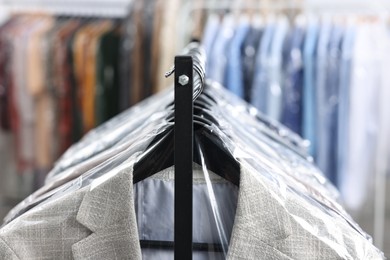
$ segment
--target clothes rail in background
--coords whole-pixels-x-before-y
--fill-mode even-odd
[[[383,70],[387,67],[386,56],[389,40],[387,28],[389,4],[382,1],[365,2],[361,1],[355,5],[351,2],[329,3],[316,3],[308,1],[277,1],[273,3],[249,1],[205,1],[187,6],[189,14],[203,15],[203,19],[194,20],[195,35],[199,35],[209,55],[207,75],[256,106],[260,111],[281,122],[311,142],[311,153],[319,166],[334,183],[338,185],[347,204],[352,209],[358,212],[375,186],[375,241],[381,248],[383,244],[386,172],[388,172],[389,152],[386,134],[390,134],[386,102],[390,97],[388,91],[390,82]],[[364,80],[368,84],[364,89],[358,85]],[[380,68],[377,74],[369,68]]]
[[[126,17],[111,16],[106,12],[108,3],[103,1],[103,8],[90,8],[88,13],[78,11],[77,1],[62,2],[54,1],[40,1],[39,7],[59,7],[58,13],[48,10],[47,14],[33,14],[29,8],[34,5],[35,1],[8,1],[5,7],[20,4],[22,13],[12,14],[0,28],[1,47],[0,51],[1,91],[1,108],[2,128],[7,139],[13,138],[16,149],[9,150],[17,157],[16,167],[13,166],[15,160],[6,160],[5,155],[3,164],[12,165],[3,174],[9,176],[11,181],[17,183],[16,178],[28,178],[31,184],[29,189],[35,189],[42,184],[42,179],[57,157],[68,147],[90,129],[148,96],[167,87],[173,79],[164,80],[160,78],[172,63],[169,57],[173,57],[176,52],[176,45],[159,40],[162,35],[171,36],[175,31],[173,11],[179,2],[172,0],[163,2],[170,8],[164,9],[161,2],[148,1],[148,9],[145,2],[140,1],[125,8],[126,1],[115,1],[108,4],[127,12]],[[46,99],[37,99],[37,93],[25,90],[29,84],[36,85],[37,79]],[[23,117],[11,117],[11,110],[20,113]],[[38,117],[35,113],[38,108],[47,111]],[[28,69],[36,67],[35,77]],[[84,5],[93,4],[93,1],[81,1]],[[37,48],[37,53],[33,53],[30,47]],[[35,150],[47,151],[33,154]],[[22,91],[13,93],[12,88]],[[144,13],[145,9],[149,10],[149,14]],[[153,13],[157,14],[152,22]],[[154,58],[161,52],[159,59]],[[22,175],[10,178],[18,173]],[[36,163],[39,156],[41,163]],[[3,145],[9,142],[5,139]]]
[[[131,3],[131,0],[100,1],[96,0],[91,1],[85,0],[78,1],[68,0],[64,1],[42,0],[32,0],[34,1],[18,0],[14,1],[10,0],[4,0],[0,2],[9,13],[19,12],[43,12],[58,15],[85,16],[102,17],[124,17],[128,14]]]
[[[44,173],[52,164],[56,158],[89,129],[111,117],[119,112],[118,102],[119,90],[116,86],[119,76],[118,71],[119,45],[121,25],[119,21],[107,19],[58,18],[48,15],[20,15],[13,18],[1,27],[2,57],[2,94],[1,125],[3,130],[9,130],[14,133],[16,145],[16,152],[19,172],[30,173],[36,171]]]
[[[310,0],[306,2],[305,6],[305,10],[316,13],[320,13],[327,12],[335,14],[343,13],[346,14],[358,14],[371,13],[376,15],[388,12],[390,9],[390,5],[389,1],[383,0],[372,0],[368,1],[364,0],[348,0],[340,1],[332,0],[328,1],[324,0]]]
[[[268,11],[274,12],[283,10],[286,11],[291,11],[291,9],[301,9],[305,14],[314,13],[325,13],[338,14],[340,13],[361,14],[365,12],[376,12],[373,14],[378,14],[390,9],[390,3],[385,0],[379,0],[367,1],[363,0],[351,1],[337,1],[333,0],[329,1],[307,0],[295,0],[287,1],[281,0],[269,1],[259,1],[255,0],[241,1],[234,1],[224,0],[220,1],[210,0],[202,0],[195,3],[188,2],[184,10],[188,13],[203,9],[204,10],[219,10],[223,9],[227,10],[238,11],[246,10],[250,12],[253,11],[260,11],[264,13]]]

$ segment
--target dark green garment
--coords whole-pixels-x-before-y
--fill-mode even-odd
[[[77,98],[77,89],[81,87],[78,86],[75,74],[74,62],[73,57],[73,47],[75,36],[77,31],[88,23],[88,18],[79,25],[77,29],[73,31],[71,36],[67,40],[67,61],[69,68],[68,73],[69,71],[69,80],[71,88],[71,99],[73,127],[72,132],[72,142],[76,142],[82,138],[83,132],[83,124],[82,113],[80,105]]]
[[[97,51],[97,81],[95,101],[95,115],[96,123],[100,124],[114,116],[120,112],[119,91],[119,61],[120,39],[118,27],[115,29],[104,34],[102,36],[99,40]]]
[[[137,30],[135,25],[132,19],[133,19],[134,8],[133,8],[122,24],[121,37],[120,41],[119,75],[119,95],[120,111],[123,111],[130,107],[131,96],[132,80],[131,82],[132,66],[132,53],[134,52],[135,42],[137,39]]]

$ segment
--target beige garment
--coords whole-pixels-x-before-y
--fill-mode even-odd
[[[194,5],[195,10],[193,14],[194,25],[193,25],[191,38],[201,40],[203,34],[204,26],[205,28],[206,16],[206,10],[202,8],[206,3],[205,0],[199,0],[194,3],[195,7]]]
[[[44,54],[43,49],[43,38],[48,31],[54,26],[54,19],[51,17],[42,17],[40,20],[40,26],[35,29],[31,34],[28,40],[28,68],[27,70],[28,86],[30,93],[35,96],[40,94],[46,91],[47,84],[46,66]]]
[[[45,35],[54,25],[54,19],[51,17],[42,17],[41,24],[31,35],[28,40],[27,65],[27,71],[28,89],[34,98],[35,108],[35,151],[36,165],[38,169],[48,169],[52,166],[54,159],[51,148],[54,142],[50,137],[53,137],[52,133],[55,126],[54,117],[55,111],[53,111],[53,97],[50,92],[48,84],[48,76],[46,72],[47,58],[45,55],[45,47],[43,43]]]
[[[112,22],[108,20],[99,21],[93,22],[82,27],[76,34],[73,47],[74,63],[74,73],[75,73],[78,86],[78,93],[77,93],[79,105],[82,112],[83,131],[85,133],[95,127],[95,100],[96,78],[96,56],[98,39],[102,33],[112,27]]]
[[[159,47],[159,57],[156,61],[158,64],[157,77],[157,81],[155,91],[156,92],[160,91],[168,87],[173,85],[174,77],[165,78],[164,75],[174,64],[174,59],[175,55],[179,54],[178,48],[177,44],[179,35],[177,29],[178,24],[177,15],[180,11],[180,0],[168,0],[164,2],[164,10],[160,34]]]
[[[84,84],[83,79],[83,75],[85,74],[84,69],[85,71],[85,64],[86,62],[84,50],[85,50],[84,46],[85,46],[89,36],[88,32],[89,33],[90,31],[92,26],[91,24],[87,24],[83,26],[75,33],[75,34],[72,47],[73,51],[74,70],[75,78],[77,82],[78,87],[79,87],[77,95],[78,97],[82,94],[83,90],[82,88]]]
[[[94,181],[88,186],[76,191],[71,191],[55,199],[31,210],[0,229],[0,251],[2,255],[12,259],[141,259],[141,254],[133,194],[133,176],[131,166],[125,167],[119,166]],[[237,209],[227,254],[227,259],[296,259],[303,260],[322,259],[326,260],[341,259],[383,259],[381,252],[362,236],[348,225],[342,217],[325,214],[322,208],[295,193],[249,169],[241,168]],[[174,175],[172,167],[168,169],[170,175]]]
[[[89,23],[80,28],[76,33],[74,38],[73,45],[73,59],[74,67],[73,69],[77,84],[77,106],[82,115],[81,116],[83,124],[83,129],[87,115],[84,113],[85,109],[85,103],[84,105],[85,100],[84,96],[88,95],[86,88],[86,84],[85,79],[87,64],[87,47],[93,33],[94,29],[96,29],[96,25],[92,23]]]
[[[29,37],[33,34],[35,30],[41,26],[42,20],[36,16],[27,16],[21,18],[15,30],[10,35],[10,39],[12,44],[11,67],[12,79],[11,96],[13,100],[11,103],[11,111],[15,111],[16,118],[11,118],[16,121],[13,124],[16,140],[16,151],[18,158],[18,170],[22,172],[31,172],[35,169],[36,153],[34,140],[35,126],[35,105],[33,93],[30,91],[28,77],[28,49]]]
[[[95,118],[94,114],[96,81],[96,60],[97,40],[97,36],[99,29],[100,21],[96,21],[98,22],[93,23],[86,39],[85,38],[86,42],[84,48],[84,62],[85,66],[84,69],[84,73],[81,77],[83,78],[83,84],[82,88],[83,90],[81,98],[81,107],[83,114],[83,132],[86,133],[95,126]]]
[[[144,4],[143,1],[136,1],[134,5],[133,16],[133,22],[136,28],[134,48],[132,53],[131,62],[131,78],[130,76],[131,84],[131,92],[130,96],[131,100],[130,104],[133,105],[141,101],[143,97],[143,93],[142,89],[144,88],[143,83],[143,68],[147,65],[144,60],[143,53],[143,36],[144,32],[143,23],[142,18],[143,20],[143,8]]]
[[[97,68],[97,49],[99,41],[102,35],[113,28],[113,23],[109,20],[97,21],[99,22],[94,23],[94,27],[90,34],[86,50],[86,59],[84,81],[84,93],[82,97],[82,107],[84,118],[83,122],[84,134],[90,130],[96,126],[95,113],[95,100],[96,94],[97,74],[96,76]]]
[[[155,2],[153,22],[153,28],[151,50],[151,62],[150,67],[151,67],[150,71],[151,77],[151,85],[153,93],[156,93],[158,90],[157,83],[159,79],[162,75],[158,75],[158,68],[161,51],[159,47],[161,39],[161,30],[163,22],[162,17],[164,10],[164,5],[166,1],[160,0],[156,0]]]
[[[176,42],[175,43],[177,47],[175,48],[179,51],[183,50],[188,44],[191,40],[193,23],[193,17],[187,17],[192,13],[190,12],[189,11],[188,15],[184,15],[176,16],[176,39],[175,37]],[[179,6],[179,10],[175,10],[178,12],[182,12],[183,10],[183,6],[189,6],[191,12],[192,5],[193,7],[195,1],[191,0],[180,0]]]

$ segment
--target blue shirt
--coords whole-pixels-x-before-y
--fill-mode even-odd
[[[278,121],[281,121],[282,107],[283,84],[282,59],[282,54],[284,42],[288,31],[288,22],[284,19],[278,21],[274,34],[274,36],[271,45],[270,55],[268,67],[269,67],[269,81],[267,85],[267,104],[266,113],[269,117]]]
[[[327,145],[325,153],[326,153],[326,159],[327,163],[326,168],[326,172],[331,182],[337,186],[337,167],[338,127],[338,115],[339,93],[340,67],[341,59],[341,50],[342,40],[344,33],[344,28],[336,24],[333,28],[330,39],[328,53],[329,51],[327,69],[327,82],[325,92],[326,115],[325,117],[326,137],[325,135]]]
[[[318,42],[319,32],[319,25],[315,22],[311,22],[308,26],[305,39],[303,52],[304,58],[304,72],[303,97],[303,107],[302,130],[302,137],[310,141],[309,153],[313,156],[315,156],[316,146],[316,102],[316,93],[315,89],[316,75],[316,47]]]
[[[303,74],[303,57],[302,53],[304,37],[305,33],[303,27],[296,27],[293,32],[289,46],[287,46],[287,53],[285,63],[285,80],[283,100],[283,112],[282,123],[298,134],[302,135],[301,127],[302,125],[302,96]]]
[[[252,88],[251,102],[253,106],[254,106],[259,110],[264,113],[266,112],[267,104],[267,97],[268,75],[268,68],[267,68],[273,34],[274,34],[275,25],[271,23],[266,26],[265,30],[259,45],[256,57],[255,70],[253,83]]]
[[[316,73],[316,80],[315,84],[316,92],[316,128],[317,142],[315,155],[315,159],[320,169],[327,174],[327,168],[326,170],[327,160],[326,153],[328,145],[326,135],[327,132],[326,127],[326,92],[326,86],[328,53],[328,47],[331,35],[331,23],[328,21],[324,21],[320,28],[320,30],[317,48]]]
[[[244,96],[243,75],[242,69],[241,48],[247,34],[249,30],[250,26],[249,22],[246,20],[241,20],[236,29],[235,34],[230,43],[228,51],[228,60],[225,73],[225,80],[224,85],[227,89],[231,91],[241,98],[245,97]]]
[[[248,32],[241,49],[242,60],[242,64],[244,88],[244,99],[249,103],[251,99],[251,91],[253,80],[255,69],[256,58],[256,54],[258,50],[260,39],[261,41],[263,31],[261,28],[251,27]]]
[[[214,44],[215,43],[218,32],[221,26],[219,19],[217,15],[210,15],[207,21],[202,39],[202,43],[204,47],[207,57],[209,58],[206,64],[206,75],[208,75],[210,67],[211,65],[212,67],[212,62],[211,55]]]
[[[227,62],[227,49],[232,38],[234,34],[234,20],[232,16],[225,16],[221,26],[215,42],[213,45],[209,60],[210,60],[209,73],[208,77],[222,84],[224,83],[224,79],[226,66]]]
[[[346,29],[342,44],[342,53],[340,67],[339,94],[339,106],[338,129],[338,164],[338,177],[337,181],[340,185],[343,181],[347,173],[347,156],[349,148],[348,136],[349,128],[349,112],[350,100],[351,72],[351,66],[352,62],[353,52],[356,30],[355,26],[351,25],[346,28]]]

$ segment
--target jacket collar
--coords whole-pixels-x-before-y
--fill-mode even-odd
[[[122,169],[122,170],[107,174],[96,180],[91,185],[91,189],[86,194],[80,206],[77,216],[77,221],[92,231],[91,235],[72,246],[74,259],[116,259],[120,256],[130,259],[142,259],[135,211],[133,191],[133,178],[132,169]],[[240,183],[237,208],[228,253],[228,258],[245,255],[253,259],[257,258],[258,251],[253,249],[253,245],[261,245],[273,251],[272,244],[288,237],[291,233],[290,217],[280,202],[277,201],[277,196],[270,191],[269,187],[262,187],[262,182],[256,178],[256,173],[242,167],[240,177]],[[281,259],[289,259],[282,255]]]
[[[227,257],[231,259],[243,258],[248,259],[291,259],[280,251],[276,250],[275,245],[288,237],[292,234],[291,221],[290,216],[284,207],[279,194],[268,185],[267,186],[257,172],[241,166],[240,183],[236,213],[231,237]]]
[[[132,169],[123,169],[118,171],[109,173],[94,181],[91,185],[91,189],[86,194],[80,206],[77,216],[77,221],[92,231],[91,235],[72,246],[73,255],[74,259],[123,259],[124,256],[127,259],[141,259],[141,252],[135,212],[133,192],[133,178]]]

